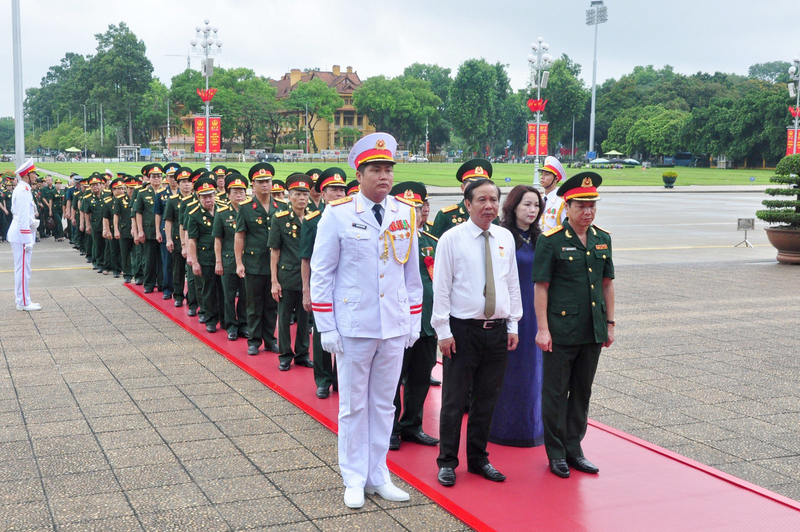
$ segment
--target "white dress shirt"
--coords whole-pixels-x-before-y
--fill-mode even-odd
[[[496,296],[495,313],[491,316],[484,316],[485,302],[484,290],[486,282],[485,267],[485,240],[482,234],[483,230],[470,219],[444,233],[437,245],[433,279],[434,299],[431,322],[440,340],[452,337],[449,321],[450,317],[465,319],[506,319],[509,333],[517,334],[517,323],[522,316],[522,308],[516,259],[516,246],[512,233],[506,229],[493,224],[489,227],[490,235],[489,239]]]

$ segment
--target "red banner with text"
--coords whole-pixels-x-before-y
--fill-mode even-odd
[[[786,155],[800,154],[800,135],[796,135],[796,130],[792,128],[787,130],[787,148]]]
[[[527,138],[528,140],[527,155],[531,155],[546,156],[548,152],[547,148],[548,144],[548,122],[539,123],[538,140],[537,137],[537,127],[535,122],[528,122],[528,129]]]
[[[204,117],[195,117],[195,147],[194,149],[196,153],[205,153],[206,149],[206,133],[210,134],[209,143],[209,153],[219,153],[221,149],[221,117],[212,117],[209,119],[210,127],[207,132]]]
[[[205,153],[206,147],[206,135],[205,118],[199,118],[195,117],[195,142],[194,151],[197,153]]]
[[[209,130],[210,136],[210,153],[219,153],[221,148],[221,118],[217,117],[215,118],[210,118],[210,126]]]

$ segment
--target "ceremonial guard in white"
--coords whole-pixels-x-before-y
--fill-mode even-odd
[[[418,265],[419,257],[415,226],[415,209],[410,204],[389,195],[393,182],[393,169],[396,140],[388,134],[376,133],[362,138],[350,152],[349,163],[356,171],[362,189],[357,194],[331,202],[322,215],[311,261],[311,296],[316,325],[321,333],[322,348],[337,355],[339,398],[338,459],[345,487],[344,503],[350,508],[360,508],[364,503],[364,493],[376,493],[385,499],[399,501],[408,500],[409,495],[392,484],[386,462],[394,412],[393,400],[402,365],[404,349],[419,338],[421,329],[422,287]]]
[[[30,183],[38,177],[31,158],[15,171],[18,176],[18,182],[12,194],[12,209],[13,219],[9,228],[7,239],[11,246],[14,259],[15,275],[15,297],[17,310],[33,311],[42,309],[40,305],[31,301],[29,286],[31,267],[32,248],[35,242],[36,229],[39,225],[39,220],[35,216],[35,206],[33,200]]]
[[[565,205],[562,197],[557,195],[558,183],[566,178],[566,173],[562,165],[558,159],[551,156],[547,156],[542,170],[541,183],[545,190],[543,197],[544,204],[541,219],[541,226],[542,232],[546,232],[557,227],[560,227],[566,217]]]

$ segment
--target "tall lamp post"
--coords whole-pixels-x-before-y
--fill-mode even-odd
[[[213,58],[209,56],[215,55],[221,52],[222,41],[217,38],[218,31],[217,27],[210,27],[210,19],[204,19],[204,27],[196,26],[196,37],[190,41],[191,47],[203,58],[201,71],[205,79],[205,88],[207,93],[209,88],[209,79],[213,72]],[[208,171],[211,167],[210,140],[210,99],[205,101],[205,164]],[[197,47],[198,43],[201,48],[199,51]],[[212,47],[216,44],[216,48]]]
[[[800,120],[800,57],[793,57],[793,65],[788,70],[791,81],[788,85],[790,95],[796,97],[796,105],[794,113],[794,135],[793,154],[797,154],[798,138],[798,124]]]
[[[12,0],[12,23],[13,57],[14,93],[15,125],[15,150],[16,164],[20,166],[24,163],[25,157],[24,122],[23,105],[23,100],[24,94],[23,90],[22,67],[21,40],[20,7],[20,0]]]
[[[598,25],[607,22],[607,8],[604,4],[603,0],[592,0],[590,7],[586,12],[586,24],[590,26],[594,25],[595,29],[592,85],[591,102],[590,125],[589,153],[594,155],[596,104],[596,81],[597,59],[597,45]]]
[[[531,68],[531,88],[537,90],[537,101],[541,100],[541,89],[547,87],[549,76],[548,68],[551,64],[553,60],[552,56],[548,53],[549,45],[543,42],[543,38],[539,37],[536,42],[531,45],[532,52],[527,58]],[[540,160],[539,148],[540,140],[541,111],[543,107],[537,108],[536,115],[536,127],[534,169],[534,178],[533,187],[540,188],[540,176],[539,172]]]

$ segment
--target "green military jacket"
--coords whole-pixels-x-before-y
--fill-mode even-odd
[[[121,238],[126,239],[132,239],[131,231],[132,223],[131,215],[132,209],[132,201],[126,193],[125,195],[115,198],[114,205],[114,214],[116,214],[118,218],[118,226]]]
[[[280,249],[277,277],[282,289],[302,291],[302,280],[300,270],[300,234],[302,223],[291,209],[277,213],[272,218],[268,245],[270,249]]]
[[[168,220],[172,222],[171,234],[170,236],[174,245],[174,252],[181,252],[180,230],[181,224],[181,207],[189,201],[183,202],[184,199],[189,200],[194,198],[190,195],[183,198],[178,194],[174,194],[169,197],[164,208],[164,213],[162,217],[165,224]]]
[[[431,324],[432,309],[433,303],[433,270],[436,248],[438,240],[435,236],[423,230],[418,232],[419,262],[420,274],[422,282],[423,292],[423,302],[421,320],[421,336],[435,336],[436,333]]]
[[[434,237],[439,238],[448,230],[468,220],[470,216],[465,206],[464,199],[461,202],[445,207],[438,212],[429,231]],[[492,223],[499,226],[499,217],[492,221]]]
[[[236,274],[236,265],[234,249],[234,243],[236,231],[236,226],[237,212],[232,206],[218,206],[214,218],[212,229],[212,233],[215,239],[220,239],[222,246],[221,254],[223,269],[225,274]]]
[[[114,228],[113,224],[114,202],[115,199],[112,194],[111,196],[107,196],[102,199],[102,208],[101,215],[103,219],[107,219],[109,222],[109,229],[113,239]],[[102,233],[102,219],[101,221],[100,229]]]
[[[320,209],[306,214],[300,231],[299,256],[302,259],[311,259],[313,254],[318,225],[325,207],[324,203],[320,202]]]
[[[268,246],[270,231],[271,219],[277,213],[285,210],[285,205],[271,197],[268,213],[256,198],[250,198],[241,203],[237,214],[236,231],[245,233],[245,242],[242,259],[247,274],[258,275],[270,275],[270,251]]]
[[[602,284],[604,279],[614,279],[614,271],[610,234],[596,226],[591,226],[587,233],[587,242],[584,246],[566,219],[563,225],[542,234],[537,241],[532,277],[532,281],[549,283],[547,312],[549,329],[554,343],[566,345],[601,343],[607,341],[607,316]]]
[[[214,266],[216,262],[214,248],[213,225],[214,215],[206,210],[199,204],[190,209],[187,214],[186,219],[186,227],[188,239],[196,239],[197,260],[201,266]]]
[[[153,190],[152,185],[140,190],[136,196],[133,208],[134,216],[138,214],[142,214],[142,226],[147,240],[156,240],[155,212],[154,211],[157,192]]]
[[[102,224],[103,198],[99,195],[94,195],[91,191],[88,194],[84,196],[82,203],[82,208],[83,212],[89,214],[91,230],[93,234],[102,234]]]

